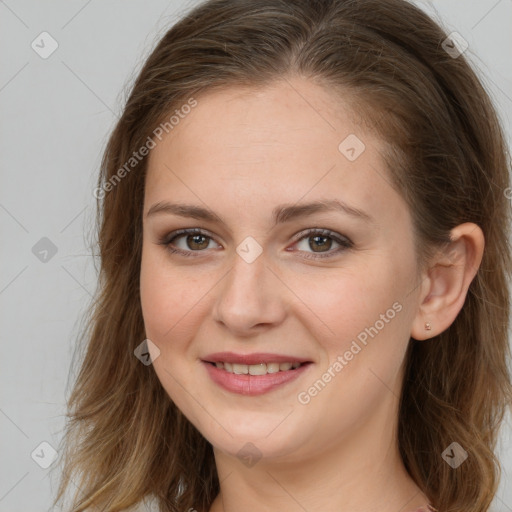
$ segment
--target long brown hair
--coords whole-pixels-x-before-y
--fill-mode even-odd
[[[434,507],[443,512],[486,512],[497,490],[501,468],[494,451],[503,416],[512,399],[508,338],[510,296],[507,282],[511,272],[510,207],[505,191],[509,189],[509,160],[500,123],[491,100],[463,54],[457,56],[447,51],[446,32],[423,11],[403,0],[210,0],[195,7],[165,34],[143,66],[133,86],[123,112],[107,144],[98,181],[97,230],[100,261],[99,288],[80,340],[84,351],[69,402],[68,421],[62,443],[64,466],[56,504],[74,483],[73,512],[91,509],[121,511],[151,496],[164,511],[208,510],[220,487],[211,446],[168,398],[152,367],[140,363],[133,352],[145,338],[139,291],[142,237],[142,213],[147,157],[127,163],[174,111],[194,98],[199,103],[202,91],[231,86],[261,87],[279,78],[300,75],[325,86],[330,92],[348,91],[355,111],[387,145],[385,158],[393,184],[408,203],[414,223],[419,262],[424,262],[433,249],[447,242],[449,230],[461,223],[474,222],[482,228],[486,244],[481,266],[471,284],[462,310],[449,328],[428,342],[409,341],[399,416],[399,447],[406,469]],[[442,460],[441,453],[455,440],[469,453],[467,460],[455,470]]]

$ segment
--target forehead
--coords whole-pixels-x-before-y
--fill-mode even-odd
[[[337,159],[340,155],[337,147],[343,136],[356,131],[362,138],[368,138],[354,122],[355,117],[348,104],[338,97],[331,96],[324,88],[304,79],[288,79],[273,83],[263,88],[233,87],[207,92],[196,99],[198,105],[174,127],[157,147],[151,152],[150,161],[164,157],[171,151],[177,155],[194,152],[196,158],[207,158],[222,162],[235,159],[248,164],[255,158],[266,163],[284,155],[287,160],[300,160],[306,156],[310,159],[319,157],[314,150],[321,149]],[[306,138],[309,143],[304,147]]]
[[[373,135],[364,130],[357,121],[357,115],[347,100],[329,93],[325,88],[303,79],[282,80],[264,88],[233,87],[209,92],[195,98],[198,104],[163,138],[150,153],[146,183],[146,212],[153,202],[173,199],[216,202],[221,208],[226,201],[244,211],[280,203],[336,197],[353,204],[365,205],[376,214],[389,210],[389,201],[399,199],[389,183],[381,153],[381,142]]]

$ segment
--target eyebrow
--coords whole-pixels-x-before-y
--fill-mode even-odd
[[[333,200],[320,200],[299,205],[295,204],[283,204],[274,208],[272,214],[273,226],[296,219],[304,217],[317,213],[340,212],[368,223],[375,223],[374,219],[367,213],[359,209],[349,205],[340,200],[335,199]],[[223,219],[210,209],[195,205],[179,203],[164,202],[155,203],[148,211],[146,218],[158,214],[169,214],[206,221],[217,222],[221,224],[226,225]]]

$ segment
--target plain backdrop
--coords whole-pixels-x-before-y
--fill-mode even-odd
[[[70,385],[68,376],[81,318],[96,288],[96,270],[89,243],[94,217],[95,200],[93,196],[100,159],[108,135],[122,109],[125,93],[150,50],[176,19],[198,2],[158,0],[91,0],[81,1],[55,0],[51,2],[0,0],[0,109],[0,164],[1,168],[0,213],[1,238],[0,303],[2,356],[0,360],[0,512],[49,511],[59,475],[52,471],[52,448],[58,447],[65,421],[65,402]],[[476,65],[499,110],[510,143],[512,111],[512,0],[440,0],[418,4],[442,21],[449,30],[459,32],[470,45],[466,53]],[[500,439],[499,454],[505,470],[493,511],[512,511],[512,424],[508,417]]]

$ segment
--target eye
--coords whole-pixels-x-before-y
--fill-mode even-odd
[[[184,229],[171,233],[172,236],[168,235],[159,241],[160,244],[165,246],[171,253],[178,253],[185,256],[196,256],[195,252],[199,252],[207,249],[212,240],[214,239],[200,229]],[[175,247],[176,243],[178,239],[183,239],[182,247]]]
[[[303,244],[302,249],[298,252],[307,253],[300,256],[307,259],[315,259],[331,257],[353,247],[351,240],[344,236],[336,233],[327,229],[313,228],[302,232],[295,236],[296,239],[295,246]],[[198,253],[208,249],[213,239],[209,234],[197,228],[179,230],[167,235],[160,239],[158,243],[166,247],[171,253],[194,257],[199,255]],[[333,243],[339,246],[331,251]],[[177,243],[180,239],[182,241],[181,248]],[[312,252],[308,254],[306,249],[311,249]]]
[[[336,233],[327,229],[322,229],[314,228],[300,233],[296,236],[299,237],[298,241],[295,245],[299,246],[303,245],[302,250],[307,249],[311,249],[312,253],[307,253],[301,256],[308,259],[313,259],[331,257],[353,247],[353,244],[351,240],[344,236]],[[333,243],[338,245],[338,247],[331,251]]]

